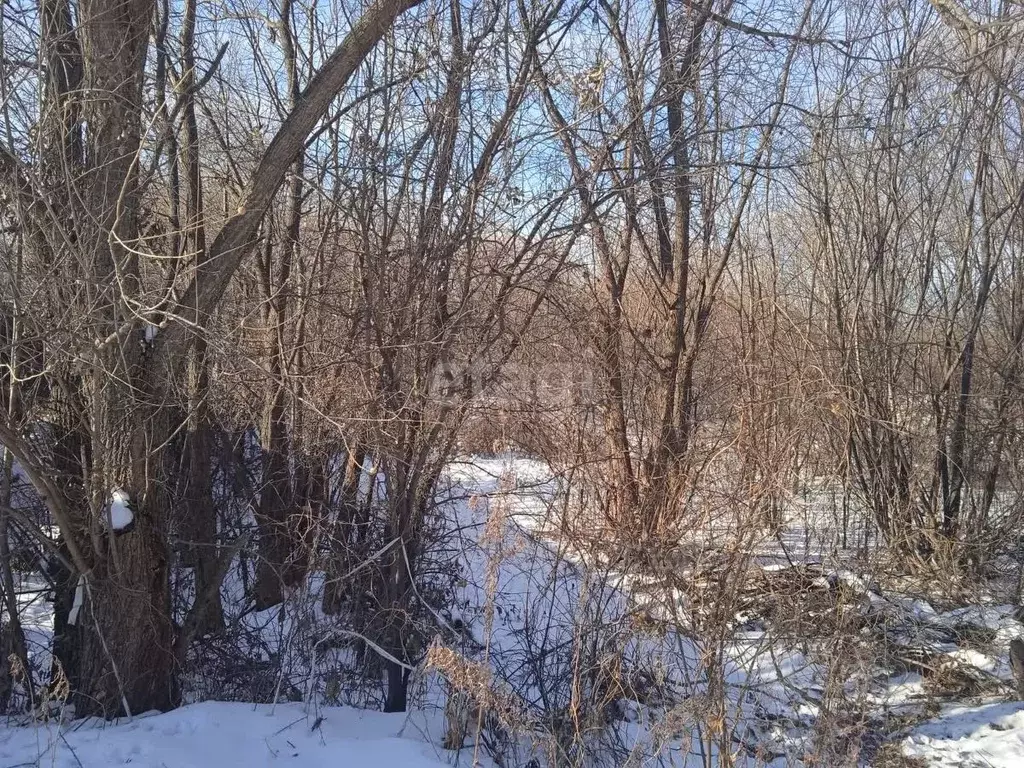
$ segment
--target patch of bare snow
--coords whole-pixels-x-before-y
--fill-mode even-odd
[[[126,529],[134,521],[134,515],[132,511],[128,494],[123,489],[117,489],[112,492],[109,510],[109,523],[113,530],[118,531]]]
[[[286,765],[296,768],[378,768],[385,765],[406,768],[437,768],[448,764],[446,752],[418,738],[414,732],[403,733],[406,716],[334,707],[307,713],[300,704],[270,705],[211,702],[186,706],[165,714],[148,714],[114,724],[93,720],[62,725],[51,723],[28,726],[0,726],[0,766],[43,765],[54,768],[103,768],[127,764],[137,768],[241,768]]]
[[[924,761],[926,765],[937,768],[1017,768],[1024,764],[1024,703],[1016,702],[984,705],[976,707],[952,707],[939,717],[917,728],[903,743],[904,755]]]

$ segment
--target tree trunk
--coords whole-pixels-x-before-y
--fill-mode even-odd
[[[335,615],[340,612],[346,586],[342,581],[343,575],[350,570],[353,564],[352,550],[362,538],[359,529],[359,514],[358,491],[366,453],[358,447],[348,452],[341,490],[340,508],[332,530],[329,544],[331,553],[327,567],[327,576],[322,603],[322,609],[326,615]]]
[[[87,531],[93,571],[82,576],[83,600],[75,621],[81,624],[79,659],[81,678],[75,700],[77,713],[106,715],[168,708],[176,702],[164,483],[168,476],[162,459],[171,424],[154,382],[171,371],[148,369],[144,331],[140,327],[120,338],[117,334],[132,312],[128,305],[140,292],[141,280],[137,249],[139,205],[138,166],[142,129],[142,82],[154,5],[153,0],[86,0],[80,4],[79,36],[84,58],[83,86],[88,96],[82,104],[87,149],[80,237],[81,257],[96,287],[98,337],[114,341],[98,346],[84,384],[91,411],[92,443],[88,508],[73,510]],[[133,524],[123,532],[114,532],[105,517],[114,490],[126,492],[133,507]]]
[[[433,491],[433,481],[428,481],[410,468],[413,462],[404,460],[395,460],[389,474],[389,502],[392,506],[392,517],[386,539],[396,537],[401,541],[392,550],[387,560],[386,583],[386,620],[383,636],[383,647],[392,657],[406,665],[385,659],[387,690],[384,712],[403,712],[407,706],[411,644],[417,629],[414,622],[414,582],[418,553],[422,545],[420,538],[425,501]]]
[[[179,703],[174,664],[168,560],[163,533],[153,526],[154,511],[141,509],[134,531],[116,539],[117,557],[104,559],[104,566],[90,578],[78,620],[83,626],[80,654],[80,679],[75,698],[77,716],[93,714],[109,717],[119,714],[136,714],[153,709],[165,711]]]
[[[195,403],[185,439],[183,513],[180,525],[184,546],[185,563],[193,568],[196,599],[207,592],[212,582],[217,579],[217,512],[213,502],[211,451],[213,437],[206,404]],[[214,591],[198,620],[196,634],[200,636],[221,631],[224,627],[222,606],[219,591]],[[207,391],[205,364],[196,363],[200,368],[197,393]]]
[[[209,405],[209,368],[207,340],[201,331],[195,341],[190,362],[190,404],[186,437],[185,520],[183,527],[188,540],[189,563],[194,568],[196,601],[204,595],[210,595],[197,620],[196,634],[202,635],[223,629],[223,611],[218,589],[210,587],[219,579],[217,563],[217,512],[214,506],[211,450],[213,435]],[[196,273],[201,276],[209,272],[202,181],[199,159],[199,137],[195,106],[195,70],[194,42],[197,0],[187,0],[183,21],[181,48],[184,70],[175,90],[182,107],[182,125],[184,136],[180,161],[186,177],[186,215],[184,235],[196,263]],[[207,329],[209,318],[197,310],[194,320],[198,328]]]
[[[256,610],[263,610],[281,603],[283,599],[283,577],[289,549],[288,544],[287,518],[291,503],[291,481],[288,453],[288,440],[285,421],[284,388],[273,375],[280,372],[280,355],[275,352],[272,356],[272,370],[269,385],[271,392],[261,436],[263,455],[263,468],[257,516],[259,528],[259,560],[257,572],[256,599]]]

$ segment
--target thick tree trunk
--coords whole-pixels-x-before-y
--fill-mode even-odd
[[[80,680],[74,698],[77,715],[114,715],[169,709],[178,703],[170,582],[170,559],[168,530],[169,456],[165,450],[175,426],[170,406],[154,403],[154,388],[143,364],[143,333],[141,329],[104,359],[102,379],[90,381],[93,398],[92,451],[91,475],[95,481],[88,507],[80,512],[88,524],[92,569],[78,577],[75,624],[80,628],[78,658]],[[127,496],[132,519],[115,521],[109,510],[113,494],[119,491]]]
[[[20,619],[12,566],[7,509],[11,507],[14,472],[13,456],[7,448],[0,446],[0,587],[8,622],[0,628],[0,647],[3,651],[2,659],[7,659],[13,653],[25,670],[30,669],[25,638]],[[23,414],[19,379],[27,373],[20,364],[22,356],[18,319],[12,314],[7,314],[6,307],[0,307],[0,405],[11,422],[20,421]],[[6,711],[10,695],[13,690],[11,664],[3,664],[0,691],[0,711]],[[24,675],[24,683],[29,701],[33,700],[31,675]]]
[[[405,712],[408,706],[408,691],[409,671],[398,664],[391,661],[386,661],[387,692],[383,711],[388,713]]]
[[[74,603],[79,575],[66,565],[64,561],[70,562],[70,552],[63,538],[58,543],[58,551],[62,558],[52,558],[48,564],[48,575],[54,586],[54,606],[53,651],[50,674],[51,688],[61,688],[60,681],[66,680],[71,690],[79,690],[81,677],[79,658],[79,649],[81,645],[81,623],[77,622],[73,624],[69,621]]]
[[[11,481],[13,474],[13,461],[9,452],[2,449],[2,464],[0,480],[0,589],[3,599],[3,607],[7,615],[6,624],[0,626],[0,647],[4,654],[3,659],[9,659],[13,653],[25,671],[30,669],[25,637],[20,620],[18,604],[11,560],[8,520],[6,510],[10,506],[11,496]],[[0,712],[6,712],[10,695],[13,689],[12,682],[11,664],[4,663],[0,679],[4,682],[0,687]],[[33,701],[32,678],[27,673],[23,678],[28,700]]]
[[[84,386],[89,405],[92,446],[88,508],[73,510],[88,535],[82,546],[91,552],[92,571],[81,575],[82,593],[76,619],[81,628],[78,656],[80,679],[75,698],[77,714],[110,714],[170,708],[176,701],[165,502],[167,471],[162,458],[172,427],[162,397],[167,370],[152,370],[145,356],[148,347],[141,327],[121,337],[117,335],[132,313],[128,306],[141,290],[138,243],[139,190],[137,161],[142,135],[142,81],[154,4],[152,0],[84,0],[80,5],[79,37],[83,54],[83,86],[88,96],[82,103],[87,149],[79,233],[80,257],[97,292],[94,301],[97,337],[111,340],[97,347]],[[134,519],[130,527],[115,533],[106,517],[112,493],[119,490],[129,495]]]
[[[173,650],[174,637],[171,616],[168,555],[163,532],[153,526],[154,512],[142,509],[134,530],[115,540],[116,556],[105,559],[103,567],[89,578],[84,601],[77,618],[82,624],[79,684],[75,694],[76,715],[94,714],[109,717],[119,714],[136,714],[149,710],[167,710],[179,703]]]

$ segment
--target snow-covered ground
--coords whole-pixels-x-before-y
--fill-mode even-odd
[[[288,766],[292,768],[430,768],[447,765],[447,753],[414,735],[401,735],[407,717],[347,708],[329,708],[307,712],[302,704],[252,705],[237,703],[209,702],[186,706],[165,714],[149,714],[114,723],[90,720],[59,726],[53,722],[32,727],[0,727],[0,767],[33,766],[60,768],[109,768],[128,765],[140,768],[256,768],[260,766]]]
[[[485,754],[499,741],[509,767],[546,764],[555,752],[584,766],[596,765],[589,750],[602,750],[602,765],[701,766],[718,763],[719,743],[708,704],[708,658],[718,653],[733,766],[840,765],[817,752],[825,742],[857,763],[870,761],[882,741],[890,741],[917,765],[1007,768],[1024,765],[1024,704],[1012,703],[1005,647],[1024,632],[1015,608],[992,597],[970,604],[933,604],[926,594],[880,586],[865,573],[855,573],[850,549],[834,529],[822,534],[821,513],[805,505],[789,527],[759,544],[751,565],[760,576],[729,638],[717,645],[671,621],[689,609],[685,597],[652,575],[616,573],[615,566],[560,533],[559,484],[545,465],[525,458],[473,458],[451,462],[445,484],[450,533],[442,537],[461,574],[453,605],[436,606],[437,618],[449,628],[443,642],[471,668],[487,670],[480,685],[511,725],[474,723],[460,752],[443,749],[447,687],[439,670],[423,666],[413,677],[414,711],[404,717],[328,705],[340,698],[325,693],[329,666],[350,650],[320,648],[335,619],[319,613],[319,576],[277,610],[238,614],[239,585],[228,581],[223,596],[230,625],[240,621],[259,641],[253,659],[270,672],[259,696],[305,701],[274,706],[208,702],[115,724],[88,722],[0,727],[0,768],[34,765],[94,767],[125,764],[160,767],[278,765],[340,767],[490,764]],[[834,622],[840,608],[857,621],[849,664],[836,665],[833,638],[824,632],[818,640],[773,633],[772,621],[808,609],[782,597],[766,604],[763,598],[792,582],[821,599],[821,623]],[[617,670],[615,704],[596,722],[569,722],[608,663]],[[45,658],[52,609],[25,584],[27,632],[39,658]],[[647,616],[659,620],[654,630],[637,622]],[[192,690],[192,700],[206,695],[200,686]]]
[[[1006,703],[1014,695],[1006,651],[1009,641],[1024,634],[1016,606],[999,603],[1002,594],[974,595],[975,603],[941,605],[920,590],[891,583],[882,587],[866,573],[855,574],[856,549],[866,540],[861,523],[840,526],[828,516],[835,502],[821,494],[793,507],[783,531],[756,544],[754,562],[767,575],[806,575],[815,589],[855,595],[846,610],[857,614],[864,668],[847,670],[839,690],[825,694],[837,672],[827,644],[775,637],[762,625],[747,631],[738,616],[734,640],[725,645],[724,676],[735,749],[733,765],[821,765],[822,728],[840,744],[850,735],[848,758],[860,764],[873,760],[883,741],[891,741],[906,757],[921,759],[924,765],[1006,768],[1024,766],[1024,704]],[[533,461],[474,460],[451,467],[450,477],[490,501],[461,512],[462,525],[483,532],[498,513],[506,536],[499,542],[484,534],[476,537],[481,546],[467,546],[468,570],[482,578],[493,568],[490,587],[469,585],[465,603],[486,616],[485,605],[498,604],[497,627],[485,638],[495,673],[528,695],[540,695],[536,680],[523,680],[523,661],[540,647],[536,633],[544,633],[549,648],[581,627],[585,594],[602,596],[588,603],[589,621],[612,626],[640,605],[647,611],[667,602],[650,600],[659,580],[599,566],[560,537],[554,481],[546,467]],[[646,765],[698,766],[706,764],[701,742],[701,722],[666,739],[659,727],[672,710],[671,702],[629,702],[625,711],[626,760]],[[658,670],[683,698],[697,699],[705,693],[700,659],[711,647],[671,632],[633,638],[623,649],[627,663]],[[827,695],[832,697],[831,725],[820,724]],[[942,712],[931,720],[936,702],[944,702]],[[720,535],[722,530],[708,530],[704,541]],[[530,613],[543,605],[543,622]],[[481,622],[470,617],[466,625],[480,629]]]
[[[1018,768],[1024,764],[1024,702],[994,703],[973,707],[952,706],[937,718],[915,729],[903,744],[904,755],[924,761],[926,765],[944,768]]]

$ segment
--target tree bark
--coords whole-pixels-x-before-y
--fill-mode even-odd
[[[358,490],[366,455],[361,447],[353,447],[348,452],[341,488],[340,508],[332,530],[329,544],[331,551],[329,558],[322,607],[325,615],[335,615],[340,612],[346,587],[341,578],[352,568],[352,551],[362,539],[359,516]]]
[[[200,330],[191,354],[189,384],[191,398],[185,444],[187,468],[185,503],[186,517],[182,528],[188,540],[189,563],[194,570],[196,600],[207,593],[211,596],[198,615],[196,633],[200,635],[223,630],[223,611],[218,586],[220,581],[217,574],[217,513],[214,505],[211,451],[214,436],[209,405],[209,364],[206,338]],[[197,0],[188,0],[185,6],[181,44],[183,71],[176,88],[181,105],[184,140],[181,146],[181,164],[186,180],[184,240],[196,265],[196,274],[202,276],[209,272],[202,180],[199,159],[199,137],[195,106],[195,63],[194,44]],[[196,328],[206,329],[209,318],[195,313]]]

